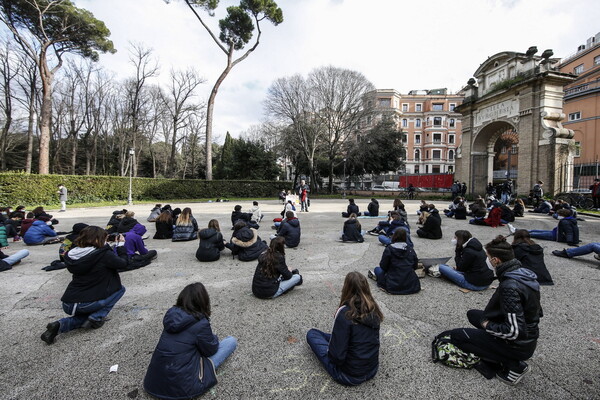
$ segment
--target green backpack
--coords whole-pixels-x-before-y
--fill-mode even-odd
[[[450,342],[450,336],[448,332],[443,332],[443,333],[435,337],[432,343],[432,359],[434,363],[439,362],[451,367],[470,369],[474,367],[481,359],[474,354],[465,352]]]

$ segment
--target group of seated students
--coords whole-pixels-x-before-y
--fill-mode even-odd
[[[462,328],[448,331],[453,345],[482,359],[474,368],[488,378],[496,376],[508,384],[517,384],[530,369],[525,362],[534,352],[538,335],[538,323],[541,316],[539,285],[552,285],[553,281],[545,265],[543,250],[532,238],[561,241],[573,246],[579,243],[577,222],[570,209],[562,208],[557,211],[558,225],[553,231],[529,231],[509,226],[513,239],[512,245],[502,235],[484,246],[467,230],[456,230],[450,243],[454,246],[456,268],[443,264],[438,267],[441,276],[463,288],[476,291],[487,289],[496,275],[501,283],[484,310],[470,310],[466,315],[476,329]],[[59,254],[73,278],[62,297],[63,309],[69,316],[48,324],[40,339],[51,345],[58,334],[81,328],[97,329],[103,326],[109,313],[126,291],[118,274],[156,257],[156,251],[146,249],[143,240],[146,228],[135,220],[133,211],[119,210],[113,214],[106,229],[79,223],[75,224],[71,233],[63,240]],[[179,295],[176,303],[165,315],[164,328],[147,371],[144,386],[147,392],[159,398],[187,398],[202,394],[216,383],[216,370],[237,347],[237,340],[231,336],[220,340],[212,332],[209,319],[211,315],[209,296],[203,284],[195,283],[187,286]],[[200,230],[189,208],[180,211],[156,205],[148,219],[154,219],[158,233],[160,223],[169,222],[174,236],[178,226],[185,227],[180,233],[192,233],[201,240],[195,256],[201,261],[216,261],[226,246],[242,261],[258,260],[252,283],[252,292],[259,299],[275,299],[303,283],[299,270],[288,267],[284,249],[298,246],[300,241],[300,224],[293,210],[287,203],[274,236],[267,247],[249,221],[259,223],[263,214],[255,208],[251,217],[242,215],[240,206],[236,206],[232,214],[233,235],[229,243],[225,242],[217,220],[211,218],[206,229]],[[345,385],[357,385],[374,377],[378,371],[379,333],[383,315],[372,295],[365,275],[355,271],[346,275],[332,332],[327,333],[314,329],[308,331],[306,340],[326,371],[338,382]],[[410,237],[410,228],[405,208],[400,199],[396,199],[387,219],[378,223],[371,231],[385,247],[379,265],[367,274],[380,289],[390,294],[413,294],[422,290],[416,272],[419,260]],[[442,235],[439,213],[433,204],[422,202],[419,212],[420,223],[424,226],[416,232],[420,238],[440,239]],[[356,213],[352,212],[345,223],[342,239],[359,242],[365,240]],[[600,243],[591,243],[580,248],[552,252],[558,257],[572,257],[593,252],[600,258]],[[13,265],[29,253],[6,257],[0,252],[0,271],[5,264]],[[379,214],[379,203],[373,198],[368,212]],[[479,199],[470,209],[474,216],[482,213]],[[174,372],[169,366],[184,361],[186,366]],[[503,208],[492,201],[484,209]],[[204,370],[204,379],[197,379],[200,369]]]

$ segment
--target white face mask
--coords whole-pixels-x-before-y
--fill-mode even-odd
[[[52,221],[46,221],[46,223],[48,226],[52,226]]]
[[[489,257],[487,258],[486,259],[486,264],[489,269],[493,271],[495,270],[495,268],[492,263]]]
[[[458,245],[457,244],[457,240],[458,239],[454,238],[451,240],[451,244],[454,246]]]

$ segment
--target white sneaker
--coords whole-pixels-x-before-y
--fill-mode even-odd
[[[510,234],[514,234],[516,231],[517,229],[511,224],[509,223],[507,224]]]

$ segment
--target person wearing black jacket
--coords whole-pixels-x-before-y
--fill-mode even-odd
[[[442,239],[441,220],[438,211],[433,204],[428,204],[428,211],[429,215],[425,221],[422,228],[417,230],[417,235],[422,238],[431,239]]]
[[[487,257],[481,243],[475,238],[473,238],[470,232],[465,230],[459,230],[455,232],[452,243],[455,247],[455,257],[456,269],[448,265],[444,264],[439,264],[439,270],[440,274],[460,287],[474,291],[479,291],[487,289],[494,279],[493,273],[486,264]]]
[[[391,244],[387,246],[383,253],[379,266],[374,269],[374,273],[368,270],[368,277],[377,281],[377,286],[383,289],[389,294],[402,295],[418,293],[421,289],[419,279],[415,272],[418,264],[418,258],[412,246],[407,243],[407,232],[403,229],[397,229],[392,236]]]
[[[379,216],[379,204],[376,198],[371,198],[371,202],[368,205],[368,211],[363,213],[365,216],[369,216],[374,217]]]
[[[210,262],[219,260],[222,251],[225,247],[224,239],[220,231],[220,227],[218,221],[213,219],[208,222],[208,228],[200,231],[198,235],[200,240],[199,246],[196,253],[196,257],[199,261]]]
[[[252,291],[255,296],[262,299],[275,298],[285,293],[302,284],[302,277],[297,270],[291,270],[287,265],[285,259],[285,240],[281,237],[272,238],[269,248],[259,256],[257,265],[252,283]]]
[[[152,239],[172,239],[174,230],[173,223],[173,218],[171,212],[167,211],[164,211],[156,218],[155,223],[156,231]]]
[[[523,217],[524,215],[525,208],[524,203],[522,199],[517,199],[515,202],[513,209],[513,213],[515,217]]]
[[[347,274],[343,286],[339,307],[336,313],[332,333],[329,334],[316,329],[311,329],[307,332],[306,339],[309,346],[330,376],[338,383],[349,386],[358,385],[373,378],[377,373],[379,364],[380,332],[380,325],[383,320],[383,315],[372,295],[366,278],[358,272],[354,271]]]
[[[464,201],[461,201],[457,206],[454,211],[454,216],[456,220],[466,220],[467,216],[467,210]]]
[[[571,246],[576,246],[580,243],[579,236],[579,232],[577,220],[572,214],[572,211],[568,209],[560,209],[557,213],[559,221],[557,226],[552,231],[544,230],[529,230],[530,237],[535,239],[548,240],[566,243]],[[515,233],[516,229],[510,225],[509,226],[511,233]]]
[[[351,214],[355,214],[357,216],[361,216],[358,205],[355,204],[355,200],[353,199],[348,199],[349,203],[347,207],[347,212],[342,212],[342,217],[347,218],[349,218]]]
[[[542,285],[555,285],[544,261],[544,257],[543,248],[532,240],[531,240],[528,230],[520,229],[515,232],[512,246],[515,254],[515,258],[521,262],[522,266],[530,270],[536,274],[538,283]]]
[[[234,226],[234,232],[230,242],[224,245],[231,250],[233,255],[238,257],[239,261],[252,261],[258,259],[259,255],[268,247],[264,241],[259,237],[256,229],[248,227],[244,221],[238,221]]]
[[[344,222],[343,230],[341,240],[345,242],[356,242],[360,243],[364,242],[363,234],[360,223],[358,222],[356,214],[351,214],[349,218]]]
[[[234,212],[233,210],[231,216],[232,227],[235,225],[238,220],[241,220],[247,223],[247,224],[251,221],[252,215],[251,213],[247,213],[240,211],[242,210],[242,206],[237,204],[234,208]]]
[[[513,250],[504,237],[500,236],[485,246],[488,257],[486,263],[495,269],[500,283],[484,310],[469,310],[467,314],[468,319],[475,328],[460,328],[449,331],[451,343],[466,352],[479,356],[482,360],[474,367],[487,378],[491,379],[495,374],[502,382],[515,386],[531,368],[524,361],[532,357],[536,348],[539,335],[538,322],[543,315],[540,300],[540,286],[534,273],[523,267],[519,261],[515,259]]]
[[[293,248],[298,246],[300,242],[301,234],[301,230],[299,220],[294,215],[293,211],[286,211],[286,218],[282,222],[278,229],[277,236],[285,238],[285,245],[290,248]]]
[[[126,289],[121,283],[118,270],[127,268],[128,258],[124,245],[125,239],[120,235],[118,239],[117,249],[118,257],[114,252],[112,248],[106,244],[108,234],[104,229],[94,226],[89,226],[82,230],[75,242],[75,246],[65,256],[65,264],[72,275],[72,279],[62,297],[63,309],[70,316],[48,324],[45,332],[41,335],[41,339],[49,345],[53,343],[58,334],[84,327],[96,329],[103,326],[105,318],[124,294]]]
[[[126,233],[130,231],[134,226],[138,224],[138,221],[134,218],[133,218],[135,214],[133,211],[127,211],[125,215],[121,220],[117,228],[117,232],[120,233]]]

